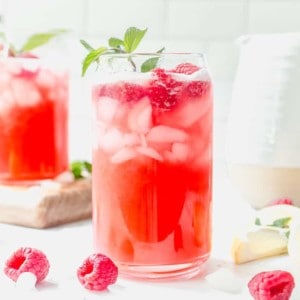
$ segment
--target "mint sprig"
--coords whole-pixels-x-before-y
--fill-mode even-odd
[[[48,43],[51,40],[59,35],[60,35],[67,32],[67,30],[61,29],[57,29],[46,32],[43,32],[34,34],[29,36],[22,46],[18,49],[15,46],[6,36],[4,32],[0,32],[0,34],[1,38],[5,40],[9,44],[10,54],[13,56],[18,56],[24,53],[29,52]]]
[[[85,160],[77,160],[70,163],[70,171],[72,172],[75,179],[80,179],[84,178],[89,177],[92,172],[92,164],[89,162]]]
[[[147,31],[147,29],[143,30],[133,27],[131,27],[126,30],[124,37],[123,46],[124,44],[124,51],[127,53],[131,53],[136,50],[136,49],[140,43],[144,36]]]
[[[285,217],[274,220],[271,224],[263,225],[266,226],[270,227],[285,228],[289,228],[289,224],[291,220],[291,217]],[[261,220],[258,218],[256,218],[255,221],[255,225],[260,226],[262,226]]]
[[[255,221],[255,225],[259,226],[263,226],[277,228],[285,230],[288,230],[284,232],[284,233],[287,239],[289,238],[290,232],[289,228],[290,228],[289,224],[291,220],[291,217],[285,217],[274,220],[271,224],[264,225],[262,224],[260,218],[256,218]]]
[[[142,30],[135,27],[129,27],[125,32],[123,39],[118,38],[114,37],[109,38],[108,42],[108,46],[101,46],[97,48],[92,47],[89,43],[84,40],[80,40],[80,42],[89,52],[84,59],[82,63],[82,76],[84,76],[88,68],[95,62],[98,66],[101,56],[108,54],[120,54],[133,53],[137,49],[145,35],[147,31],[147,28]],[[147,72],[153,69],[157,64],[159,58],[158,56],[149,59],[144,62],[141,67],[141,72]],[[136,72],[137,69],[136,65],[131,56],[129,56],[128,59]],[[156,52],[160,53],[165,50],[163,48]]]
[[[67,32],[67,30],[57,29],[58,30],[54,30],[47,32],[43,33],[39,33],[31,35],[23,45],[19,51],[20,52],[27,52],[44,45],[48,43],[51,40],[59,35],[60,35]]]

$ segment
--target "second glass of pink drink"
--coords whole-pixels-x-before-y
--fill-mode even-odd
[[[0,156],[0,183],[5,184],[31,184],[41,180],[54,178],[68,169],[68,74],[65,67],[55,67],[53,63],[37,58],[13,57],[0,57]]]
[[[114,54],[101,57],[96,80],[93,86],[93,171],[92,175],[93,191],[93,224],[95,249],[109,256],[117,263],[121,275],[134,278],[163,279],[188,278],[200,273],[204,262],[209,258],[211,249],[212,185],[212,149],[213,93],[211,79],[203,55],[190,53],[186,54]],[[139,65],[148,58],[157,59],[157,67],[145,73],[139,71]]]

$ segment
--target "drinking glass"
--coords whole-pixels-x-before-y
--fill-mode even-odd
[[[213,91],[211,78],[203,55],[194,53],[154,54],[110,54],[101,56],[97,70],[93,75],[92,94],[93,130],[92,181],[93,223],[93,237],[95,250],[111,257],[118,266],[121,275],[130,278],[153,280],[188,278],[200,273],[209,257],[211,249],[212,197],[212,151]],[[144,67],[154,63],[157,67],[147,72]]]
[[[59,67],[52,62],[36,58],[6,57],[0,57],[0,144],[0,183],[5,184],[29,184],[46,179],[52,179],[68,169],[68,73],[65,67]]]

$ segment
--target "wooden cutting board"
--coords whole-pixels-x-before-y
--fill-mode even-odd
[[[81,179],[66,183],[62,183],[53,181],[48,181],[42,184],[28,187],[8,186],[0,186],[0,222],[5,223],[18,225],[35,228],[46,228],[86,219],[91,218],[92,213],[91,198],[91,179]]]

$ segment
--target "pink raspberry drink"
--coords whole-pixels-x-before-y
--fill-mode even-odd
[[[0,59],[0,138],[1,142],[0,153],[0,182],[6,184],[34,183],[40,180],[53,178],[68,169],[68,76],[65,68],[58,69],[49,63],[39,59],[10,57]]]
[[[212,120],[213,96],[211,79],[202,55],[198,54],[133,54],[131,55],[106,55],[101,58],[96,81],[93,87],[93,128],[94,132],[93,153],[93,222],[95,250],[109,256],[118,265],[120,274],[127,277],[150,279],[165,279],[188,278],[200,273],[202,265],[209,257],[211,249],[212,170]],[[154,56],[158,59],[156,67],[150,71],[144,73],[137,71],[140,63]]]

